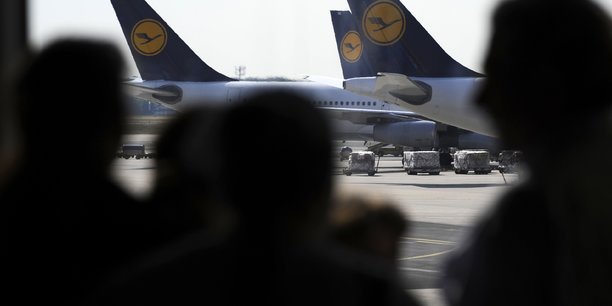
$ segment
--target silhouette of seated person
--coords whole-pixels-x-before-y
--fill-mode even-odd
[[[123,123],[123,99],[120,93],[120,80],[123,64],[118,50],[111,44],[99,41],[64,39],[48,45],[28,63],[24,70],[17,89],[18,102],[16,115],[22,140],[22,155],[14,173],[0,189],[0,201],[7,234],[3,252],[5,257],[3,272],[7,299],[14,303],[27,305],[45,303],[74,304],[98,284],[108,270],[120,265],[141,252],[149,243],[147,232],[150,223],[141,205],[122,190],[110,179],[110,166],[118,149]]]
[[[493,210],[485,215],[466,242],[450,260],[446,270],[444,289],[448,305],[612,305],[612,295],[608,292],[612,285],[612,195],[608,169],[612,169],[611,158],[601,159],[599,152],[609,152],[612,146],[611,106],[612,102],[612,24],[609,17],[593,2],[584,0],[546,1],[513,0],[504,2],[496,9],[493,19],[493,33],[485,63],[486,80],[477,100],[478,105],[493,116],[505,145],[522,150],[528,175],[526,179],[503,195]]]
[[[220,203],[218,191],[220,186],[218,180],[218,166],[219,158],[216,145],[220,119],[225,109],[217,106],[198,106],[179,113],[164,128],[156,143],[156,175],[148,205],[160,216],[160,239],[169,242],[196,231],[207,230],[212,234],[224,234],[231,227],[231,214],[225,206]]]
[[[178,304],[243,305],[255,302],[267,305],[414,305],[414,301],[407,296],[391,268],[373,263],[367,258],[338,247],[326,239],[332,187],[332,155],[329,123],[324,115],[300,95],[290,92],[264,92],[252,96],[230,108],[222,119],[219,146],[221,171],[219,175],[224,202],[233,207],[236,215],[236,226],[228,238],[216,241],[195,237],[173,249],[165,250],[145,261],[131,272],[118,278],[95,297],[95,305],[135,304]]]

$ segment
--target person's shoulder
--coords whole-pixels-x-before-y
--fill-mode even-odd
[[[120,268],[115,270],[90,298],[93,305],[134,305],[132,304],[166,305],[172,301],[179,304],[183,301],[193,301],[207,298],[205,293],[210,293],[216,288],[221,288],[220,283],[224,283],[224,273],[229,267],[227,247],[221,238],[206,231],[202,230],[187,235],[163,246],[145,253]]]
[[[544,186],[533,180],[526,180],[511,188],[499,198],[497,204],[493,207],[491,212],[493,217],[502,218],[513,217],[517,214],[523,215],[525,211],[529,211],[531,215],[539,213],[544,213],[546,201],[545,191]]]

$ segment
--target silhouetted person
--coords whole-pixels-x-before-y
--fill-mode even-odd
[[[226,108],[207,106],[200,106],[180,113],[164,128],[156,143],[156,178],[154,182],[148,205],[160,216],[161,235],[160,239],[168,241],[176,239],[182,235],[204,228],[216,233],[221,234],[228,230],[232,223],[230,213],[225,205],[220,203],[218,190],[220,186],[218,178],[219,155],[217,143],[218,139],[220,118]]]
[[[23,154],[16,172],[0,190],[0,205],[7,235],[3,250],[4,256],[2,274],[5,286],[4,304],[75,304],[113,268],[122,264],[140,252],[148,243],[146,236],[149,224],[139,203],[129,196],[110,179],[110,165],[118,148],[123,124],[123,100],[120,91],[120,78],[122,71],[121,55],[114,46],[104,42],[80,40],[62,40],[51,44],[35,56],[24,71],[17,90],[19,99],[17,117],[22,136]]]
[[[502,3],[496,10],[493,20],[493,34],[485,64],[487,78],[477,103],[495,119],[502,140],[510,147],[522,149],[529,177],[502,197],[494,210],[483,219],[462,248],[449,262],[444,288],[450,305],[612,305],[612,296],[609,291],[612,286],[612,197],[609,171],[612,167],[611,158],[601,158],[600,152],[609,152],[612,147],[612,126],[611,121],[612,89],[612,25],[608,16],[592,2],[584,0],[546,1],[513,0]]]
[[[413,301],[406,295],[392,269],[359,254],[338,247],[326,239],[332,187],[332,154],[329,124],[323,114],[299,95],[288,92],[265,92],[249,97],[243,102],[231,107],[223,118],[220,128],[221,136],[219,143],[223,201],[236,211],[237,226],[227,239],[216,241],[195,235],[150,258],[134,271],[123,276],[102,291],[93,304],[112,305],[123,304],[127,305],[140,304],[246,305],[255,302],[267,305],[414,305]]]
[[[399,245],[408,228],[409,223],[405,214],[389,200],[383,198],[352,193],[345,193],[336,197],[331,213],[331,235],[334,240],[346,246],[387,262],[395,267],[399,258]]]

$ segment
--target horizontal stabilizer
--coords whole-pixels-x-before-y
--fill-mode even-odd
[[[408,103],[414,105],[420,105],[428,102],[431,98],[432,91],[430,86],[424,82],[414,81],[402,74],[392,73],[378,73],[377,77],[367,77],[353,78],[345,80],[343,88],[355,93],[372,97],[379,97],[384,96],[386,100],[394,103],[400,105],[404,103]]]
[[[164,85],[159,87],[153,88],[140,85],[133,83],[122,83],[124,89],[126,89],[129,95],[142,99],[161,103],[167,106],[169,106],[181,100],[182,95],[182,91],[179,87],[170,85]]]

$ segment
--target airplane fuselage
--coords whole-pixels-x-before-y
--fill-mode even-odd
[[[309,81],[241,81],[219,82],[187,82],[165,81],[144,81],[136,83],[141,87],[170,89],[177,92],[178,97],[166,99],[149,95],[135,95],[145,99],[155,101],[173,109],[180,111],[201,105],[225,105],[242,101],[247,97],[262,92],[272,90],[290,90],[301,95],[318,107],[333,109],[378,110],[406,112],[402,107],[380,100],[352,93],[337,87]],[[331,121],[335,138],[343,140],[365,140],[370,141],[374,140],[373,123],[365,123],[361,124],[332,117]]]
[[[242,101],[248,96],[270,90],[290,90],[302,95],[317,106],[326,107],[336,107],[358,109],[389,110],[406,111],[401,107],[381,100],[352,93],[343,89],[323,84],[306,81],[271,81],[242,81],[220,82],[186,82],[164,81],[143,81],[138,85],[150,88],[169,88],[174,87],[179,89],[180,97],[177,101],[166,101],[158,99],[156,101],[176,110],[181,110],[201,104],[224,104]]]

